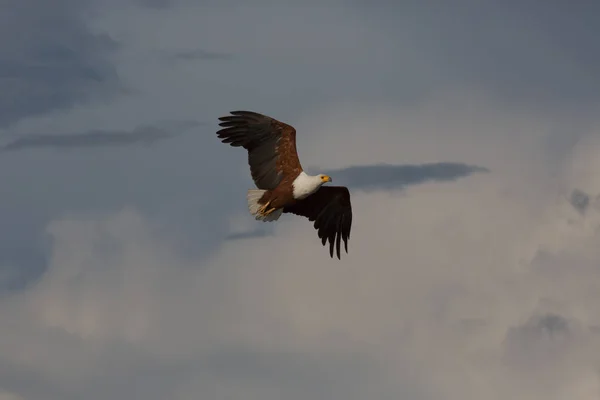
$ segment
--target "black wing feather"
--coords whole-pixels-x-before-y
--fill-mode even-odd
[[[321,240],[323,247],[329,242],[329,251],[332,258],[335,250],[338,259],[341,259],[341,243],[343,240],[345,252],[348,253],[348,242],[350,235],[352,220],[352,211],[349,191],[346,187],[338,186],[322,186],[318,191],[302,200],[298,200],[295,204],[285,207],[283,213],[291,213],[306,217],[310,221],[314,221],[314,227],[317,231],[318,236]]]
[[[220,126],[224,128],[217,131],[217,135],[223,143],[227,143],[234,147],[242,147],[248,151],[248,161],[253,181],[259,189],[271,190],[277,187],[282,179],[283,173],[277,170],[278,148],[282,133],[282,127],[294,129],[270,117],[251,111],[230,111],[231,115],[220,117]]]

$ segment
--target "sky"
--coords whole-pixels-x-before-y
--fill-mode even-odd
[[[600,48],[596,21],[600,6],[551,1],[399,1],[327,0],[319,3],[250,1],[134,0],[4,0],[0,16],[0,400],[308,399],[505,400],[597,400],[600,396],[600,166]],[[246,190],[253,187],[244,150],[221,144],[216,135],[219,117],[240,108],[260,112],[295,126],[301,162],[309,174],[326,173],[352,191],[353,225],[348,254],[332,260],[309,221],[289,214],[275,223],[256,222],[247,212]]]

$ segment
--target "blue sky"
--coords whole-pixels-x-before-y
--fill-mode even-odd
[[[596,399],[600,393],[600,323],[597,233],[600,222],[599,134],[600,52],[595,21],[600,7],[536,1],[373,2],[334,0],[319,3],[165,0],[54,0],[10,0],[0,11],[0,236],[0,400],[75,399],[391,399]],[[347,257],[331,261],[309,222],[290,215],[273,224],[256,223],[248,214],[244,195],[252,185],[244,151],[221,144],[216,136],[218,117],[240,108],[261,112],[296,126],[301,161],[310,173],[326,172],[351,189],[355,219]]]

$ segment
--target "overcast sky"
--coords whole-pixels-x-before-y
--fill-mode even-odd
[[[398,1],[327,0],[313,6],[302,2],[155,0],[4,0],[0,14],[0,400],[200,399],[287,400],[327,399],[488,400],[598,400],[600,393],[600,79],[599,6],[553,1]],[[252,187],[245,151],[224,145],[217,139],[218,117],[240,108],[261,112],[296,126],[300,159],[309,173],[330,172],[335,183],[351,188],[354,216],[348,256],[332,260],[309,222],[291,214],[269,225],[254,221],[247,211],[246,190]]]

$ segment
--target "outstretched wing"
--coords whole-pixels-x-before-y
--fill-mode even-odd
[[[302,168],[298,158],[296,147],[296,132],[293,127],[268,116],[249,111],[232,111],[231,115],[220,117],[222,129],[216,132],[223,143],[228,143],[232,146],[245,148],[248,152],[248,162],[253,180],[259,189],[271,190],[277,187],[282,180],[283,176],[301,172]]]
[[[348,253],[348,240],[350,236],[352,221],[352,211],[349,191],[346,187],[340,186],[321,186],[318,191],[302,200],[298,200],[295,204],[285,207],[283,213],[291,213],[302,216],[307,217],[310,221],[314,221],[314,226],[324,246],[329,240],[330,255],[333,259],[334,244],[336,249],[337,258],[340,259],[340,241],[343,240],[346,253]]]

